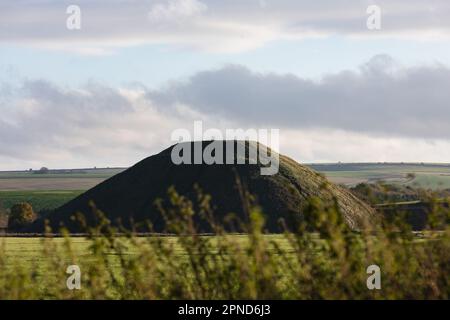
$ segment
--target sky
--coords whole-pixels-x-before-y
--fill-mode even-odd
[[[205,128],[232,129],[280,129],[279,151],[303,163],[324,162],[450,162],[450,3],[446,0],[325,0],[317,1],[295,0],[108,0],[44,0],[0,1],[0,170],[19,170],[42,167],[63,168],[129,166],[172,145],[171,133],[178,128],[193,130],[194,121],[202,120]]]

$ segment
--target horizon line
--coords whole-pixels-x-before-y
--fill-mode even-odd
[[[420,166],[424,165],[433,166],[450,166],[450,162],[381,162],[379,161],[369,162],[364,161],[360,162],[339,162],[308,162],[306,163],[298,162],[299,164],[307,166],[322,165],[416,165]],[[95,170],[118,169],[128,169],[135,165],[134,164],[130,166],[118,166],[96,167],[97,166],[91,167],[65,168],[53,168],[45,167],[50,171],[76,170]],[[41,168],[34,169],[30,168],[28,169],[4,170],[0,169],[0,173],[23,172],[35,172],[40,170]]]

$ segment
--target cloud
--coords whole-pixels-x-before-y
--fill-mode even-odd
[[[171,0],[166,4],[155,4],[151,9],[148,15],[150,20],[155,23],[162,22],[173,22],[182,19],[190,18],[201,14],[207,10],[207,5],[197,0]]]
[[[13,169],[46,166],[54,168],[118,165],[127,166],[153,153],[160,151],[161,147],[170,144],[170,133],[173,127],[181,127],[181,120],[173,116],[167,117],[161,114],[143,98],[142,88],[111,88],[95,82],[90,82],[79,88],[64,88],[44,80],[28,80],[13,88],[13,93],[0,102],[0,111],[2,115],[0,119],[0,160],[3,169]]]
[[[59,168],[105,166],[128,166],[171,145],[170,137],[173,130],[181,128],[192,130],[193,120],[204,120],[204,128],[232,129],[267,128],[280,128],[280,151],[302,162],[366,161],[447,162],[450,156],[450,116],[448,111],[450,70],[440,65],[404,68],[388,56],[376,56],[355,71],[345,71],[325,76],[321,81],[313,81],[288,74],[256,73],[241,66],[232,66],[198,73],[183,81],[172,82],[157,90],[148,88],[141,84],[126,87],[114,88],[92,80],[80,87],[64,87],[45,80],[17,80],[14,84],[4,80],[0,85],[0,157],[1,169],[18,169],[46,167]]]
[[[450,39],[450,3],[446,0],[412,0],[408,1],[398,0],[359,1],[351,0],[336,1],[332,0],[315,1],[299,0],[245,0],[170,0],[166,1],[158,0],[134,1],[112,0],[107,3],[99,0],[80,0],[76,3],[81,7],[82,21],[82,30],[71,31],[66,29],[66,7],[74,3],[68,0],[19,0],[12,2],[4,1],[0,3],[0,43],[26,45],[55,50],[67,50],[83,54],[109,54],[117,48],[145,44],[159,44],[177,46],[211,52],[239,52],[259,47],[271,41],[287,39],[300,39],[340,35],[344,37],[370,39],[382,37],[400,39],[430,41],[444,41]],[[382,11],[382,29],[375,31],[369,31],[366,26],[367,15],[366,10],[371,3],[380,6]]]
[[[244,67],[231,65],[218,70],[199,72],[183,82],[176,82],[161,90],[149,91],[146,96],[163,111],[183,105],[204,114],[213,114],[242,124],[288,128],[323,129],[337,129],[359,133],[387,136],[450,139],[450,115],[449,111],[450,91],[450,69],[441,65],[436,65],[406,68],[399,65],[389,56],[380,55],[374,57],[356,71],[345,71],[324,76],[321,81],[313,81],[288,74],[256,73]]]

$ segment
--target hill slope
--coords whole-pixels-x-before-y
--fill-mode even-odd
[[[174,165],[170,159],[173,146],[157,154],[145,159],[123,172],[107,180],[56,210],[50,217],[51,226],[57,227],[61,221],[73,231],[77,231],[75,224],[71,222],[70,217],[74,212],[83,212],[90,220],[88,203],[91,199],[113,221],[120,219],[125,224],[132,218],[136,221],[152,220],[156,231],[164,231],[164,222],[153,204],[156,198],[166,198],[168,188],[173,185],[178,193],[195,199],[194,185],[198,184],[204,192],[212,196],[212,203],[216,208],[215,213],[218,219],[232,211],[245,220],[243,205],[236,185],[237,177],[251,194],[256,196],[258,203],[266,214],[267,228],[270,232],[280,231],[278,224],[279,218],[284,218],[289,222],[293,216],[297,218],[301,216],[301,206],[305,199],[311,196],[327,197],[331,195],[337,198],[346,221],[352,228],[357,228],[364,217],[373,215],[373,210],[342,187],[330,184],[327,191],[320,187],[328,182],[321,175],[285,156],[280,155],[279,173],[271,176],[261,176],[260,171],[261,164],[253,165],[248,164],[242,165]],[[256,144],[245,144],[248,160],[249,148],[256,148]],[[209,143],[204,141],[203,148]]]

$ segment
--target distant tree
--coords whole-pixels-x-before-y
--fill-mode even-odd
[[[19,229],[25,226],[31,224],[35,219],[36,221],[37,216],[32,207],[32,205],[26,202],[22,202],[16,204],[11,207],[9,217],[9,228],[13,229]]]
[[[41,174],[47,174],[49,173],[49,169],[46,167],[42,167],[37,171],[34,173]]]

